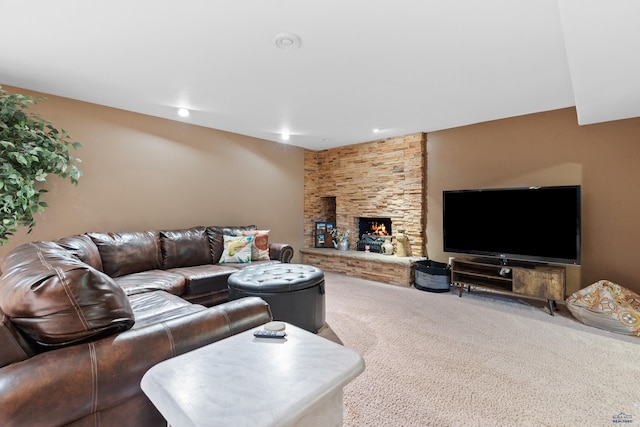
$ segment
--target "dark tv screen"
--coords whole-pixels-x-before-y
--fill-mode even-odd
[[[504,259],[547,262],[579,265],[581,261],[581,186],[542,187],[464,190],[443,191],[443,226],[444,252],[473,254]]]

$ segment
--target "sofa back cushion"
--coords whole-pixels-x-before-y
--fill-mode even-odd
[[[162,261],[162,268],[167,269],[179,267],[186,267],[213,263],[208,236],[205,227],[194,227],[189,229],[177,230],[160,231],[160,237]]]
[[[212,262],[215,264],[219,262],[224,249],[223,233],[219,230],[214,227],[207,227],[207,233],[209,238],[210,246],[210,250],[212,258]]]
[[[134,315],[125,293],[109,276],[80,261],[68,251],[54,242],[30,242],[17,247],[9,253],[2,263],[4,273],[0,278],[0,308],[20,331],[39,344],[45,346],[64,346],[96,338],[130,328],[134,322]]]
[[[98,249],[89,236],[85,235],[75,235],[72,236],[61,238],[54,242],[58,244],[67,250],[81,261],[89,265],[99,271],[103,271],[102,261]]]
[[[117,277],[133,273],[161,268],[161,253],[159,239],[159,232],[155,231],[145,231],[141,232],[131,232],[111,233],[93,232],[87,233],[97,247],[100,254],[104,272],[111,277]]]

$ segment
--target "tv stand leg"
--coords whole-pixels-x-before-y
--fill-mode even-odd
[[[459,287],[459,297],[462,297],[465,287],[465,284],[463,283],[458,283]],[[471,293],[471,286],[470,284],[466,284],[468,293]]]
[[[559,311],[558,308],[556,301],[552,299],[548,299],[550,300],[547,300],[549,308],[550,315],[552,315],[553,316],[555,311]]]

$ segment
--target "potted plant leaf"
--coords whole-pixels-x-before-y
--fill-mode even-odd
[[[9,236],[14,234],[19,226],[27,226],[30,233],[35,225],[34,214],[44,211],[47,204],[40,197],[47,192],[45,187],[46,179],[49,174],[54,174],[76,185],[82,173],[77,166],[80,160],[72,156],[71,151],[81,147],[80,143],[71,141],[69,133],[62,129],[55,128],[51,122],[42,118],[37,114],[27,111],[28,108],[43,99],[19,94],[8,94],[0,85],[0,246],[7,243]]]

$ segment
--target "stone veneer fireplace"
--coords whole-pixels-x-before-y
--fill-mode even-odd
[[[334,221],[338,229],[348,229],[352,231],[351,245],[353,250],[358,239],[358,217],[390,218],[394,231],[405,230],[409,237],[411,255],[422,256],[425,251],[426,212],[426,136],[423,132],[405,136],[318,151],[305,150],[304,214],[305,220],[305,247],[313,247],[314,226],[316,221]]]
[[[338,230],[351,229],[351,249],[355,251],[359,235],[359,218],[389,218],[394,232],[404,229],[409,238],[409,255],[422,257],[425,252],[426,218],[426,136],[422,133],[318,151],[305,150],[304,214],[305,220],[304,248],[313,248],[315,221],[334,221]],[[326,253],[330,255],[333,250],[325,248]],[[337,257],[336,263],[343,262]],[[342,271],[342,267],[333,271]]]

